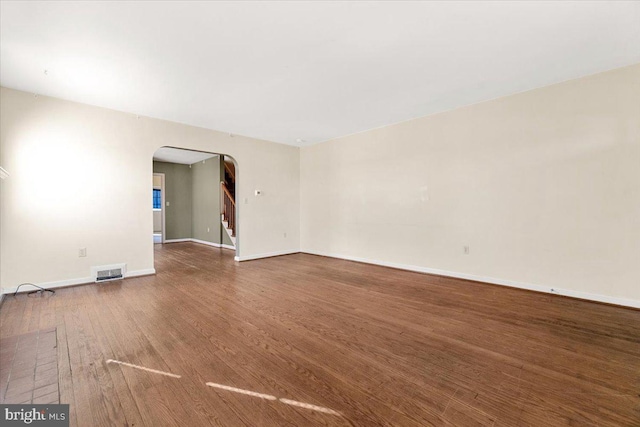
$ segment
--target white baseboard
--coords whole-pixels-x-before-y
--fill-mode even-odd
[[[34,283],[36,285],[46,289],[52,289],[64,287],[88,284],[95,284],[94,280],[90,277],[82,277],[84,278],[79,278],[48,282]],[[137,270],[127,272],[125,278],[130,278],[155,274],[156,272],[154,268],[149,269]],[[39,289],[33,286],[26,285],[21,287],[19,293],[33,291]],[[2,294],[11,294],[16,291],[17,287],[10,288],[2,288]]]
[[[201,244],[219,248],[222,248],[235,250],[235,247],[230,245],[223,244],[210,242],[198,239],[190,238],[185,238],[183,239],[177,239],[165,240],[164,244],[165,243],[188,242],[198,243]]]
[[[148,268],[150,269],[145,269],[132,271],[126,273],[125,278],[139,277],[140,276],[154,275],[157,273],[156,272],[155,268]]]
[[[301,252],[298,250],[286,250],[282,251],[267,253],[252,255],[240,257],[236,256],[234,261],[241,261],[239,262],[245,261],[272,257],[284,255],[295,254]]]
[[[47,289],[54,289],[56,288],[72,286],[84,284],[95,283],[90,276],[87,277],[79,278],[56,281],[35,283],[39,287]],[[26,285],[20,287],[19,293],[33,291],[38,289],[37,287]],[[12,294],[16,291],[18,287],[12,287],[10,288],[3,288],[2,293],[5,294]]]
[[[629,299],[566,289],[497,278],[480,276],[469,274],[418,266],[394,263],[336,254],[332,254],[315,251],[304,250],[300,252],[316,255],[382,266],[423,273],[456,278],[499,285],[528,290],[571,297],[581,299],[635,308],[640,308],[640,300]]]
[[[205,240],[195,239],[193,238],[189,240],[192,242],[197,243],[214,247],[220,248],[221,246],[221,244],[212,242],[204,241]]]

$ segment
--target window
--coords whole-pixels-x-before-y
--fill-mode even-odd
[[[161,194],[161,190],[159,189],[153,189],[153,209],[161,209],[162,207]]]

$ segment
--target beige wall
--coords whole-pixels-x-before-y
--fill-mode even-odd
[[[3,88],[0,92],[0,163],[11,175],[3,181],[0,203],[0,286],[10,289],[23,282],[44,283],[70,283],[84,281],[90,274],[90,266],[125,262],[130,273],[153,272],[153,223],[149,201],[152,185],[152,155],[159,147],[166,146],[229,154],[234,157],[239,166],[239,254],[240,258],[297,251],[299,247],[299,148],[188,126],[134,115]],[[77,249],[87,247],[87,257],[79,258]],[[254,189],[263,189],[264,195],[258,198],[253,195]]]
[[[611,302],[640,304],[640,64],[330,141],[301,149],[301,247],[303,251],[405,266],[424,271],[436,270],[492,281],[585,297],[604,296]],[[463,253],[464,245],[471,247],[468,256]]]

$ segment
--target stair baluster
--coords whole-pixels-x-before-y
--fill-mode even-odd
[[[228,226],[231,230],[231,235],[235,238],[235,202],[234,197],[224,182],[221,182],[221,186],[223,199],[223,218],[228,224]]]

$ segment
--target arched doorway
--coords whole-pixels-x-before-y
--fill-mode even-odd
[[[238,178],[238,168],[235,159],[223,154],[171,147],[161,147],[153,154],[153,203],[152,210],[154,218],[153,242],[158,245],[182,242],[192,242],[234,251],[236,256],[239,243],[239,227],[235,196],[237,192]]]

